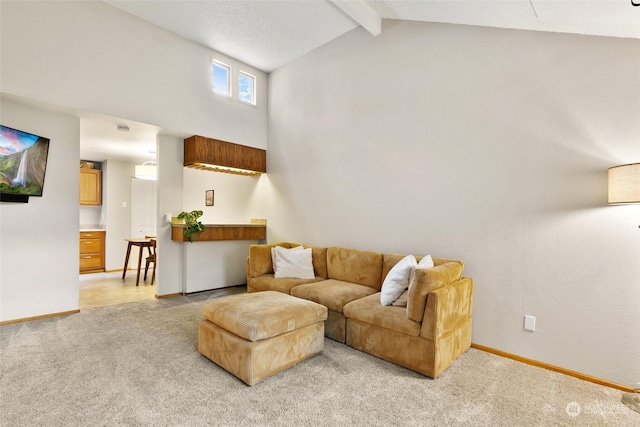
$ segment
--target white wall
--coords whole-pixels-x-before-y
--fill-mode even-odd
[[[79,122],[77,118],[17,104],[0,99],[0,122],[4,125],[51,139],[42,197],[31,197],[28,204],[0,202],[0,321],[36,316],[45,313],[59,313],[78,309],[78,280],[79,258],[78,254],[79,146]]]
[[[183,292],[183,286],[182,282],[183,274],[182,270],[183,248],[184,243],[171,240],[171,224],[164,221],[164,215],[168,213],[177,216],[183,209],[182,193],[183,189],[183,144],[180,138],[167,135],[158,135],[156,142],[156,147],[158,166],[157,186],[158,190],[157,205],[157,233],[157,242],[156,295],[169,295]]]
[[[99,225],[103,222],[102,217],[102,206],[81,206],[79,210],[79,222],[80,226],[87,226],[87,228],[92,228]]]
[[[259,148],[266,148],[267,110],[267,74],[152,25],[100,1],[66,2],[50,1],[4,2],[0,4],[0,49],[2,56],[0,63],[0,92],[62,107],[99,113],[154,125],[172,132],[203,135]],[[257,107],[250,106],[212,94],[210,87],[210,62],[212,57],[231,65],[236,71],[239,66],[256,76]],[[182,209],[182,190],[173,183],[181,183],[182,163],[182,139],[158,135],[158,142],[166,153],[173,152],[173,156],[158,157],[160,178],[167,187],[159,191],[158,212],[159,219],[165,213],[179,213]],[[174,256],[181,255],[180,243],[170,242],[170,228],[159,226],[159,260],[156,292],[161,295],[180,292],[181,266],[176,264]],[[126,247],[121,248],[118,233],[110,231],[111,225],[108,221],[107,238],[107,269],[121,269]],[[46,305],[35,307],[38,315],[58,311],[56,304]],[[77,241],[78,205],[74,199],[76,224],[72,236]],[[77,247],[66,256],[77,265]],[[107,221],[112,218],[117,207],[110,206]],[[26,289],[19,280],[15,289]],[[76,146],[76,163],[72,170],[77,170],[78,150]],[[77,291],[77,275],[72,284]],[[54,251],[56,246],[52,244],[47,248]],[[163,256],[168,260],[163,269]],[[3,249],[0,259],[6,257]]]
[[[375,38],[359,28],[270,74],[268,188],[261,196],[270,207],[270,241],[287,240],[317,245],[337,245],[381,251],[460,258],[466,262],[465,273],[475,279],[473,342],[627,385],[640,382],[640,233],[640,206],[606,207],[607,167],[640,160],[640,40],[635,40],[409,22],[386,22],[383,33]],[[523,330],[523,315],[537,316],[537,332]]]
[[[252,176],[244,176],[184,168],[183,173],[184,186],[183,193],[183,205],[185,211],[200,210],[204,211],[200,222],[212,224],[223,224],[248,223],[251,218],[255,217],[255,210],[252,204],[259,181],[265,177],[264,175]],[[214,190],[214,206],[205,206],[205,194],[206,190]]]
[[[185,168],[183,172],[183,206],[185,211],[200,210],[204,211],[201,220],[204,224],[248,224],[251,218],[265,218],[258,215],[262,211],[253,204],[260,181],[266,179],[266,175],[252,176],[244,176]],[[259,243],[258,241],[244,240],[242,241],[208,242],[191,243],[185,244],[183,255],[183,291],[189,293],[244,284],[246,283],[246,262],[251,244]],[[214,190],[214,206],[205,206],[205,190]]]
[[[211,137],[260,148],[266,148],[266,125],[267,75],[262,72],[153,25],[100,1],[65,2],[61,1],[36,1],[32,2],[0,2],[0,17],[2,61],[0,91],[55,104],[156,125],[167,129]],[[236,68],[240,67],[256,76],[257,108],[211,93],[210,70],[212,56]]]

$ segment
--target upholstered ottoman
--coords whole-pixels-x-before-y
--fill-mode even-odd
[[[203,308],[204,319],[199,323],[198,346],[199,352],[247,384],[252,385],[303,360],[322,352],[324,345],[324,322],[327,317],[327,308],[319,304],[274,291],[260,292],[234,295],[213,300]]]

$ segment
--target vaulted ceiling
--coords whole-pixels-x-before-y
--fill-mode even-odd
[[[640,7],[632,7],[630,0],[425,0],[414,1],[396,0],[172,0],[104,0],[109,4],[138,17],[266,72],[270,72],[359,26],[363,26],[374,36],[383,31],[382,20],[390,19],[445,23],[618,37],[640,38]],[[154,157],[155,135],[159,131],[155,127],[120,119],[87,113],[81,116],[81,157],[98,161],[107,158],[140,162]],[[129,125],[129,133],[118,132],[115,127],[120,124]]]
[[[374,34],[379,33],[380,21],[386,19],[432,22],[617,37],[640,38],[640,7],[633,7],[630,0],[354,0],[234,0],[192,1],[188,0],[156,1],[104,0],[109,4],[191,40],[239,60],[268,73],[360,25]]]

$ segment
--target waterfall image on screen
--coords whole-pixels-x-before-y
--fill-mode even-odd
[[[49,139],[0,125],[0,193],[15,194],[34,196],[42,196],[49,145]]]

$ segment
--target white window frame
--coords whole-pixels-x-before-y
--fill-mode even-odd
[[[230,98],[232,97],[232,87],[231,83],[232,77],[232,72],[233,70],[231,65],[225,63],[215,59],[212,59],[211,64],[211,88],[212,92],[218,95]],[[214,85],[214,67],[216,66],[227,69],[227,93],[222,93],[215,90]]]
[[[256,94],[257,79],[255,75],[249,73],[239,69],[238,76],[238,101],[245,104],[255,106],[257,105]],[[241,77],[249,78],[253,81],[251,95],[251,102],[244,101],[240,97],[240,81]]]

